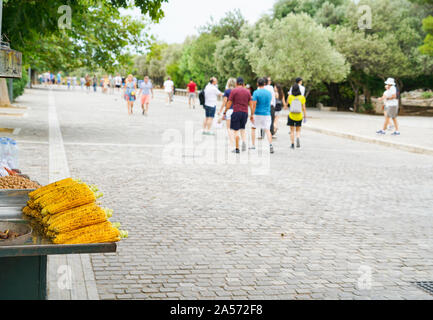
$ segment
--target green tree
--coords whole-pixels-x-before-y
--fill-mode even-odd
[[[426,39],[425,37],[424,43],[420,48],[421,53],[427,55],[433,56],[433,16],[430,16],[423,20],[423,29],[427,34]]]
[[[217,22],[211,17],[211,21],[204,26],[199,29],[199,33],[208,33],[213,35],[223,40],[225,36],[232,37],[238,39],[240,36],[240,30],[247,22],[238,8],[233,11],[227,12],[224,17]]]
[[[184,66],[180,69],[187,72],[191,77],[195,79],[196,83],[200,86],[204,86],[206,82],[208,82],[211,76],[218,76],[215,64],[214,54],[216,49],[216,45],[219,39],[215,36],[207,33],[203,33],[189,45],[189,49],[185,57]]]
[[[246,39],[238,39],[228,36],[223,40],[219,41],[216,46],[215,57],[215,62],[217,73],[225,79],[232,77],[242,76],[247,83],[254,83],[256,76],[247,58],[250,48],[250,42]]]
[[[284,85],[290,85],[296,77],[302,76],[307,84],[312,85],[326,81],[339,82],[344,80],[349,72],[350,68],[346,62],[344,56],[332,47],[330,42],[331,32],[319,25],[309,16],[303,13],[298,15],[290,14],[281,20],[277,20],[271,25],[267,25],[263,24],[258,26],[259,34],[258,38],[252,43],[252,47],[247,56],[252,66],[255,73],[259,75],[270,75],[274,79]]]
[[[113,70],[129,59],[126,48],[131,45],[138,49],[144,45],[149,37],[144,28],[144,22],[134,20],[128,16],[120,16],[119,8],[139,7],[143,14],[147,14],[150,20],[158,21],[164,16],[160,5],[168,0],[137,0],[133,1],[119,0],[100,1],[96,0],[71,0],[65,1],[57,0],[35,1],[4,0],[3,17],[3,32],[4,38],[9,40],[12,48],[22,51],[24,63],[29,63],[33,68],[66,69],[87,66],[91,68],[97,68],[101,66],[108,70]],[[72,9],[72,20],[70,29],[59,30],[58,25],[59,14],[57,9],[66,4]],[[4,80],[0,80],[0,85],[2,92],[6,85]],[[9,102],[2,100],[0,104]],[[57,50],[58,56],[54,56]]]

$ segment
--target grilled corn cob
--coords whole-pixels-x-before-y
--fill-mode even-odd
[[[36,207],[36,206],[34,201],[30,199],[27,203],[27,206],[32,209],[35,209]]]
[[[89,189],[95,193],[98,189],[94,186],[88,186],[83,183],[77,183],[77,184],[65,187],[59,188],[54,192],[45,195],[34,201],[37,206],[42,209],[53,203],[62,202],[70,199],[74,199],[77,195],[77,193],[85,192]]]
[[[32,209],[28,206],[24,207],[22,210],[23,214],[28,215],[26,216],[31,216],[30,213],[31,215],[31,211]]]
[[[29,197],[33,200],[38,198],[44,195],[45,194],[50,192],[60,187],[76,183],[77,181],[71,178],[67,178],[50,184],[40,188],[36,189],[36,190],[29,193]]]
[[[62,214],[58,219],[47,228],[49,232],[50,231],[56,233],[66,233],[77,229],[96,224],[104,222],[111,216],[111,210],[107,209],[103,209],[95,205],[91,205],[85,210],[79,210],[78,208],[71,210],[66,214]]]
[[[101,223],[85,227],[68,232],[59,234],[54,237],[53,243],[60,244],[72,243],[100,243],[95,241],[107,240],[102,242],[114,242],[120,240],[121,234],[117,227],[119,226],[108,221]]]
[[[103,197],[103,194],[99,192],[94,193],[90,188],[85,185],[84,184],[84,188],[79,189],[67,194],[61,201],[52,203],[43,208],[41,212],[43,216],[49,214],[54,215],[63,211],[78,207],[95,202],[97,198]]]

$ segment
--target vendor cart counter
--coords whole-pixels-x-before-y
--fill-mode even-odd
[[[36,228],[28,218],[23,216],[21,210],[26,204],[30,190],[0,190],[0,221],[5,221],[17,223],[30,224],[33,228],[32,238],[22,245],[0,246],[0,300],[43,300],[47,299],[47,255],[76,254],[103,253],[115,253],[117,248],[116,243],[73,245],[59,245],[53,244],[47,239],[43,238]]]

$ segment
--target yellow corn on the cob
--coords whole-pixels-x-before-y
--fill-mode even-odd
[[[22,210],[23,214],[28,215],[26,216],[30,216],[30,214],[32,209],[28,206],[24,207]]]
[[[40,188],[36,189],[36,190],[29,193],[29,198],[32,199],[36,199],[43,195],[56,189],[57,188],[67,185],[72,184],[77,182],[75,180],[71,178],[67,178],[50,184]]]
[[[98,197],[102,196],[102,193],[95,193],[90,189],[86,186],[79,191],[74,192],[70,194],[60,201],[55,203],[50,204],[42,209],[42,215],[44,216],[48,214],[54,215],[61,212],[95,202]]]
[[[34,201],[30,199],[27,203],[27,206],[32,209],[35,209],[36,207],[36,206]]]
[[[101,229],[89,234],[84,233],[78,236],[71,239],[65,241],[64,244],[81,244],[102,243],[117,242],[124,238],[128,238],[128,232],[120,230],[117,228],[112,226],[111,228],[107,228],[107,230]]]
[[[79,208],[74,209],[70,210],[67,214],[62,214],[60,218],[56,222],[51,224],[48,228],[48,230],[57,233],[65,233],[84,227],[104,222],[109,218],[110,212],[108,209],[103,209],[96,205],[91,205],[85,210],[79,210]]]
[[[85,236],[90,237],[92,234],[101,232],[104,233],[108,233],[112,232],[112,229],[116,229],[118,231],[109,221],[106,221],[101,223],[85,227],[78,229],[65,233],[58,234],[54,237],[53,242],[53,243],[58,244],[63,244],[70,240],[81,236]]]
[[[77,184],[66,187],[59,188],[57,191],[48,194],[36,200],[35,199],[35,203],[39,208],[43,209],[51,204],[73,199],[76,198],[77,194],[90,190],[95,193],[95,190],[83,183]]]

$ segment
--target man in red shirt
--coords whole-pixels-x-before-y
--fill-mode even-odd
[[[187,86],[187,88],[189,96],[188,101],[189,107],[191,110],[191,100],[192,102],[194,110],[195,108],[195,103],[197,87],[196,83],[191,79],[190,78],[190,82]]]
[[[244,80],[240,76],[237,80],[237,87],[231,91],[231,93],[225,109],[224,114],[233,106],[233,113],[231,117],[231,129],[236,141],[236,149],[232,152],[236,153],[240,153],[239,144],[239,136],[238,134],[240,130],[242,141],[242,151],[245,152],[246,150],[246,137],[245,128],[248,121],[248,108],[252,109],[251,110],[251,121],[254,122],[254,115],[255,111],[252,102],[251,92],[244,87]]]

